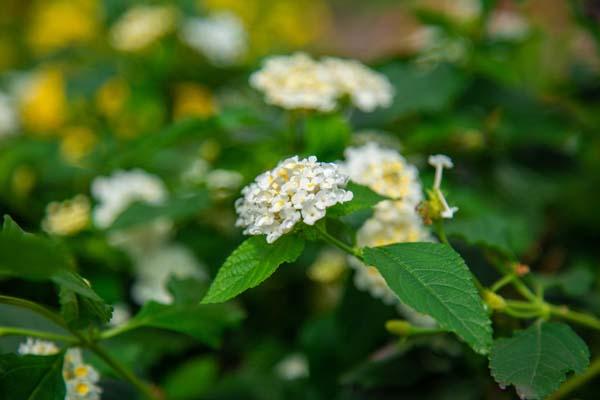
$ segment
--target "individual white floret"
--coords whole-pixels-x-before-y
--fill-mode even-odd
[[[362,111],[369,112],[373,111],[376,107],[389,107],[392,103],[394,92],[393,87],[385,75],[375,72],[358,61],[335,58],[325,58],[323,63],[330,73],[341,96],[349,96],[353,105]]]
[[[445,155],[440,154],[436,155],[431,155],[428,160],[429,164],[435,167],[435,176],[434,180],[433,189],[437,196],[442,206],[442,211],[440,215],[444,218],[448,219],[453,218],[454,213],[458,212],[458,207],[450,207],[447,202],[441,190],[441,186],[443,171],[444,168],[453,168],[453,163],[451,159]]]
[[[212,63],[219,66],[226,66],[235,64],[241,61],[247,51],[248,43],[247,34],[242,23],[236,15],[226,12],[222,12],[203,18],[191,18],[185,21],[181,29],[180,35],[184,42],[197,51],[202,54]]]
[[[253,73],[250,78],[250,83],[252,87],[263,92],[267,103],[279,106],[288,109],[305,109],[326,112],[333,110],[336,105],[336,101],[339,95],[339,90],[328,68],[303,53],[297,53],[290,56],[274,56],[267,59],[261,69]]]
[[[238,214],[236,225],[245,228],[244,233],[250,235],[267,235],[267,242],[272,243],[284,234],[291,231],[297,223],[301,221],[308,225],[312,225],[325,216],[327,208],[339,203],[350,201],[353,196],[352,192],[345,190],[348,179],[346,175],[342,174],[336,164],[318,162],[314,156],[301,160],[297,156],[281,161],[277,167],[258,176],[255,181],[242,190],[243,197],[236,201],[236,210]]]

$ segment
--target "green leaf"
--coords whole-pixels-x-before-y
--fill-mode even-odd
[[[61,353],[49,356],[39,356],[29,355],[19,356],[15,354],[6,354],[0,356],[0,399],[23,400],[64,400],[66,392],[65,384],[63,379],[62,370],[64,355]]]
[[[54,274],[60,271],[73,269],[73,264],[72,260],[65,249],[61,248],[59,244],[48,238],[24,232],[18,226],[9,216],[5,216],[3,228],[0,232],[0,276],[14,276],[27,279],[40,280],[48,279]]]
[[[196,399],[201,396],[208,390],[212,388],[218,377],[218,365],[214,358],[202,356],[190,360],[179,366],[167,376],[162,386],[166,393],[168,398],[174,400],[191,400]]]
[[[350,141],[351,128],[347,120],[338,114],[315,114],[310,116],[305,120],[304,133],[305,146],[307,154],[314,155],[321,159],[337,159],[341,157],[344,149]]]
[[[199,191],[193,195],[170,199],[166,203],[158,205],[140,202],[135,202],[122,213],[117,218],[110,227],[111,230],[117,230],[147,223],[155,219],[163,217],[175,220],[181,220],[195,215],[201,210],[207,208],[210,204],[210,199],[207,191]]]
[[[511,338],[503,338],[495,341],[490,354],[490,366],[491,372],[495,379],[501,386],[514,385],[520,397],[526,399],[542,399],[555,391],[566,378],[566,374],[572,371],[576,373],[581,373],[588,367],[590,354],[585,342],[566,324],[537,322],[525,330],[516,332]]]
[[[488,352],[492,342],[491,322],[486,312],[482,301],[473,282],[473,277],[461,257],[447,245],[434,243],[400,243],[382,247],[364,249],[364,256],[367,263],[377,267],[390,287],[402,301],[419,312],[429,315],[435,319],[441,327],[457,334],[477,352],[484,354]]]
[[[239,308],[231,305],[180,304],[167,305],[151,301],[145,304],[137,315],[128,322],[129,329],[148,327],[160,328],[186,334],[212,347],[217,347],[220,343],[221,336],[226,329],[238,325],[245,315]]]
[[[75,273],[70,271],[62,271],[52,276],[52,281],[60,286],[59,297],[61,305],[61,312],[66,321],[74,328],[81,328],[86,326],[91,322],[98,322],[102,324],[108,323],[112,314],[112,307],[107,304],[90,286],[82,277]]]
[[[509,257],[518,255],[528,247],[531,241],[531,237],[527,226],[525,226],[527,222],[522,219],[505,215],[486,213],[486,214],[468,218],[459,218],[449,221],[444,228],[448,236],[453,237],[458,237],[470,244],[489,248],[500,252]]]
[[[378,194],[366,186],[360,185],[350,181],[345,189],[353,192],[353,198],[351,201],[335,205],[327,210],[327,215],[337,217],[347,215],[373,207],[381,201],[385,200],[389,200],[389,198]]]
[[[281,237],[272,244],[268,244],[264,236],[253,236],[246,240],[230,254],[218,272],[208,291],[207,295],[203,298],[202,303],[217,303],[224,302],[238,295],[248,289],[255,287],[271,276],[282,263],[295,261],[304,250],[304,241],[297,236],[289,234]]]

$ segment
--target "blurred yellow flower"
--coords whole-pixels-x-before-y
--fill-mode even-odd
[[[141,5],[130,8],[112,27],[110,33],[112,45],[117,49],[123,51],[129,51],[133,52],[142,50],[152,44],[163,36],[172,31],[175,27],[177,16],[177,11],[174,7],[168,6],[149,6]]]
[[[130,95],[130,90],[126,81],[119,77],[115,77],[108,80],[102,85],[96,94],[96,105],[101,114],[109,118],[115,117],[123,108]]]
[[[307,274],[310,279],[319,283],[327,284],[332,283],[338,280],[346,269],[346,258],[345,254],[335,249],[325,249],[320,253],[315,261],[308,269]]]
[[[183,83],[176,85],[174,93],[173,115],[175,119],[180,119],[186,117],[207,117],[215,114],[217,110],[217,105],[210,91],[204,86],[193,83]]]
[[[34,73],[21,88],[19,98],[19,107],[23,126],[28,130],[35,132],[46,134],[61,127],[65,121],[67,114],[67,102],[64,77],[61,71],[56,68],[47,68]]]
[[[220,11],[229,11],[237,15],[244,23],[245,27],[249,34],[250,52],[256,56],[264,55],[275,50],[297,49],[305,46],[317,39],[327,28],[330,22],[330,13],[325,1],[321,0],[306,0],[301,2],[293,0],[205,0],[200,2],[202,8],[213,12]]]
[[[62,133],[62,140],[60,146],[60,152],[64,159],[71,163],[76,164],[91,151],[97,142],[98,138],[89,127],[81,126],[67,127]]]
[[[73,198],[62,202],[51,202],[46,208],[46,215],[42,223],[42,228],[49,233],[62,236],[68,236],[73,235],[83,230],[90,225],[91,205],[89,199],[84,195],[78,195]]]
[[[86,42],[94,38],[99,33],[99,21],[100,9],[96,0],[61,0],[51,1],[45,0],[36,2],[33,8],[27,32],[27,41],[34,52],[42,54],[74,44]]]

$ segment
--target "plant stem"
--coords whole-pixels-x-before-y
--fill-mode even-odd
[[[29,309],[47,318],[70,332],[76,338],[72,339],[68,338],[70,344],[87,347],[95,353],[107,363],[112,368],[133,385],[146,397],[150,399],[157,399],[157,396],[152,392],[150,388],[146,385],[130,371],[111,356],[93,341],[86,338],[79,332],[70,328],[61,316],[50,310],[36,303],[24,299],[8,296],[0,295],[0,303],[7,304]],[[60,335],[60,338],[53,334],[49,334],[54,336],[54,339],[59,340],[67,339],[67,337]],[[0,328],[0,336],[4,329],[17,330],[24,331],[19,328]],[[25,330],[28,335],[32,336],[33,331]],[[45,332],[41,332],[46,338],[50,338]],[[38,333],[38,337],[42,337]]]
[[[547,400],[559,400],[563,398],[572,392],[592,379],[597,375],[600,374],[600,357],[592,361],[588,369],[582,373],[577,375],[574,375],[560,386],[558,390],[549,396]]]
[[[515,275],[511,274],[509,275],[505,275],[491,286],[490,289],[492,292],[496,292],[506,285],[510,283],[515,277]]]
[[[328,243],[359,259],[364,262],[360,249],[350,246],[344,243],[331,235],[324,229],[318,226],[317,229],[323,239]]]
[[[564,319],[596,330],[600,330],[600,320],[594,316],[589,314],[573,311],[565,306],[561,306],[549,305],[550,314]]]
[[[133,324],[129,322],[128,322],[124,324],[110,329],[108,329],[100,333],[99,338],[103,340],[111,338],[137,328],[138,326],[137,324]]]
[[[147,399],[158,399],[158,396],[154,393],[150,387],[143,382],[132,372],[126,367],[121,364],[101,347],[95,343],[87,341],[86,346],[95,353],[108,365],[124,378],[137,388]]]
[[[440,220],[439,220],[434,223],[434,224],[436,232],[441,242],[451,247],[452,247],[449,242],[447,238],[443,224],[444,223]]]
[[[22,336],[40,338],[57,341],[59,341],[71,344],[75,344],[80,343],[78,339],[74,337],[42,331],[32,330],[23,328],[13,327],[0,327],[0,337],[5,336]]]

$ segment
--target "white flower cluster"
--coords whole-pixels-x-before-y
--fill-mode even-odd
[[[372,141],[360,147],[348,148],[345,152],[346,160],[342,167],[354,182],[370,187],[374,191],[395,200],[384,200],[377,205],[373,216],[364,223],[357,233],[357,245],[361,247],[366,246],[377,247],[402,242],[431,241],[430,234],[424,226],[416,210],[417,206],[422,199],[422,189],[418,179],[418,172],[416,168],[408,163],[397,151],[384,148]],[[350,265],[355,269],[354,282],[358,289],[368,291],[373,297],[381,299],[384,303],[397,305],[401,310],[399,299],[389,287],[377,269],[363,264],[354,258],[350,258]]]
[[[117,171],[109,177],[99,177],[94,180],[91,187],[92,195],[99,202],[93,213],[94,223],[101,228],[108,228],[117,218],[120,214],[124,211],[133,203],[137,201],[153,204],[161,204],[167,199],[168,193],[162,181],[157,177],[139,169],[128,171]]]
[[[339,99],[348,96],[354,106],[363,111],[372,111],[378,107],[387,107],[391,104],[393,97],[393,87],[384,75],[375,72],[357,61],[332,58],[326,58],[322,61],[317,61],[303,53],[297,53],[290,56],[275,56],[267,59],[262,69],[252,74],[250,78],[250,84],[255,88],[265,93],[266,102],[288,109],[308,109],[326,112],[333,110],[336,106]]]
[[[352,192],[344,190],[348,180],[347,176],[341,173],[336,164],[318,162],[314,156],[301,160],[297,156],[281,161],[277,167],[258,176],[255,181],[242,190],[243,197],[236,201],[236,210],[238,214],[236,225],[245,228],[244,233],[251,235],[267,234],[267,243],[272,243],[284,234],[291,231],[296,224],[301,221],[309,225],[313,225],[317,221],[325,216],[327,208],[339,203],[350,201],[353,196]]]
[[[177,11],[174,7],[168,6],[155,6],[139,5],[131,8],[123,14],[111,28],[110,33],[112,46],[119,50],[132,52],[142,50],[174,29],[177,18]]]
[[[132,298],[139,304],[143,304],[148,301],[152,300],[165,304],[170,304],[173,300],[171,295],[167,289],[167,284],[172,277],[181,278],[193,278],[201,280],[207,279],[207,275],[203,266],[199,263],[190,250],[183,246],[171,243],[167,243],[140,257],[136,261],[134,266],[136,273],[137,279],[132,288]]]
[[[98,385],[100,377],[98,373],[91,365],[84,363],[80,349],[76,348],[71,348],[65,353],[62,373],[66,386],[66,393],[65,400],[99,400],[102,390]],[[38,355],[43,356],[57,354],[60,350],[54,343],[36,339],[28,338],[26,342],[19,345],[18,353],[22,355]]]
[[[16,133],[19,127],[18,116],[15,106],[12,99],[7,95],[0,91],[0,138],[12,135]]]
[[[169,241],[173,223],[170,219],[159,218],[145,224],[110,233],[109,239],[110,243],[126,251],[132,258],[136,280],[132,288],[132,298],[140,304],[150,300],[166,303],[170,303],[172,299],[166,288],[170,276],[200,278],[204,276],[203,270],[190,251],[183,247]],[[168,199],[168,190],[159,178],[139,169],[130,171],[117,171],[112,176],[96,178],[92,184],[92,194],[98,202],[93,214],[96,225],[101,228],[108,228],[122,212],[135,202],[143,202],[153,204],[162,204]]]
[[[219,66],[226,66],[233,65],[241,61],[247,51],[248,43],[247,34],[241,21],[236,15],[228,12],[222,12],[203,18],[191,18],[185,21],[181,29],[180,36],[185,43],[202,54],[213,64]]]
[[[526,18],[517,12],[505,9],[494,10],[489,19],[487,30],[488,34],[491,38],[512,41],[510,40],[516,41],[524,38],[530,32],[530,25]]]

